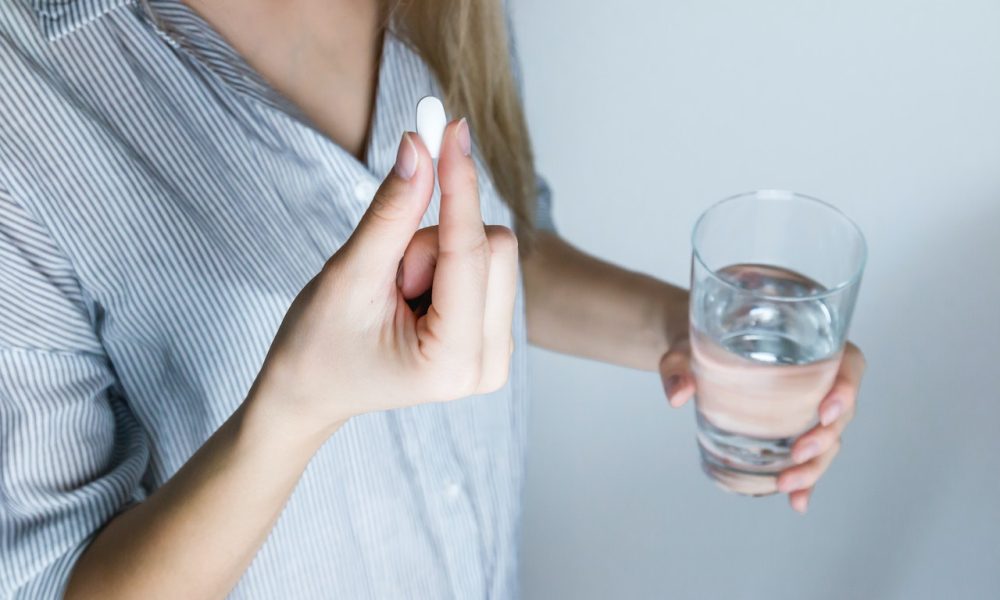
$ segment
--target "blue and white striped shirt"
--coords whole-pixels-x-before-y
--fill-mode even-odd
[[[163,484],[240,404],[255,377],[284,313],[298,291],[349,236],[393,161],[400,133],[410,128],[418,98],[440,90],[425,63],[391,32],[385,35],[369,148],[362,163],[315,129],[242,60],[209,25],[177,0],[150,0],[162,23],[157,24],[132,0],[7,0],[0,11],[0,598],[58,597],[78,556],[104,523]],[[231,595],[235,598],[499,598],[516,596],[516,548],[525,441],[526,398],[523,303],[520,293],[514,327],[516,348],[509,385],[492,395],[353,418],[316,454],[271,534]],[[484,221],[511,225],[511,217],[480,164]],[[438,211],[435,197],[423,223],[434,224]]]

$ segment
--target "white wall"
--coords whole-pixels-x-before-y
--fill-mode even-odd
[[[916,0],[699,0],[514,0],[513,9],[539,166],[556,191],[556,221],[565,237],[592,253],[675,282],[686,281],[690,229],[697,214],[716,198],[764,186],[794,189],[830,200],[858,221],[869,237],[871,256],[851,334],[870,358],[858,418],[847,432],[842,455],[817,489],[807,517],[789,511],[784,498],[749,499],[725,494],[711,486],[698,469],[692,408],[671,412],[663,401],[658,377],[535,350],[533,400],[522,556],[524,598],[995,598],[1000,592],[1000,144],[1000,2],[993,0],[920,1]]]

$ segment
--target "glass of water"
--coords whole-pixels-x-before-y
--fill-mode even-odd
[[[699,447],[704,471],[726,490],[754,496],[776,493],[777,474],[792,465],[791,448],[796,439],[818,423],[818,406],[835,381],[868,250],[860,229],[839,210],[817,199],[787,191],[763,190],[729,197],[712,206],[699,219],[694,228],[691,278],[690,331]]]

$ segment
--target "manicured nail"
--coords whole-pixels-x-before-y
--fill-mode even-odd
[[[842,403],[838,400],[833,400],[822,412],[820,421],[823,426],[827,426],[836,421],[841,414],[842,410]]]
[[[779,480],[778,487],[779,492],[786,493],[794,491],[803,487],[803,479],[799,476],[791,476]]]
[[[456,133],[458,140],[459,146],[464,156],[469,156],[471,153],[471,137],[468,124],[466,118],[463,117],[458,124]]]
[[[810,441],[793,453],[793,460],[799,464],[803,463],[819,455],[819,447],[818,443],[814,441]]]
[[[397,153],[394,169],[395,173],[404,180],[408,180],[412,178],[417,168],[418,158],[418,154],[415,146],[411,140],[408,132],[403,134]]]

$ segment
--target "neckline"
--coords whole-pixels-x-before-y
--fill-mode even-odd
[[[254,102],[261,102],[310,130],[333,147],[345,162],[377,179],[382,177],[374,172],[376,166],[376,135],[381,119],[382,94],[386,86],[383,80],[387,73],[384,63],[388,55],[388,48],[394,37],[391,27],[383,27],[376,69],[376,85],[370,112],[362,160],[325,133],[293,102],[270,85],[262,75],[240,55],[208,21],[181,0],[148,0],[138,3],[141,16],[169,45],[194,59],[222,81],[224,85],[242,97]]]

